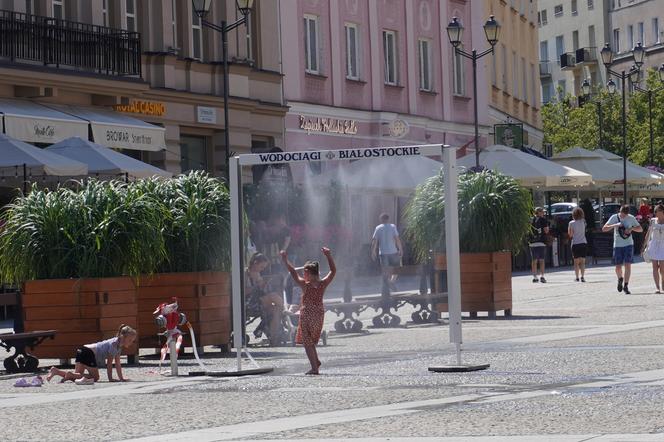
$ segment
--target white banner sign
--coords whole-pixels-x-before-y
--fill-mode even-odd
[[[318,161],[351,160],[360,159],[383,158],[390,158],[416,156],[438,156],[442,155],[442,147],[448,147],[450,146],[436,145],[403,146],[354,149],[327,150],[288,152],[276,152],[253,154],[245,154],[239,156],[239,161],[241,165],[250,165]]]

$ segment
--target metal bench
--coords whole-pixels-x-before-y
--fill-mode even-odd
[[[39,359],[33,355],[27,352],[26,347],[33,350],[47,338],[53,339],[58,331],[54,330],[46,330],[44,331],[38,331],[15,333],[0,334],[0,346],[10,352],[13,347],[15,350],[14,355],[7,357],[4,361],[4,367],[8,373],[23,373],[34,372],[38,369],[39,363]]]

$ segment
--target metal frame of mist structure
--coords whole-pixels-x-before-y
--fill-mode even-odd
[[[408,157],[427,156],[443,156],[446,198],[445,211],[445,227],[447,263],[447,272],[450,340],[455,346],[457,367],[462,365],[461,356],[462,334],[461,316],[460,267],[457,188],[458,173],[456,163],[456,149],[446,145],[434,144],[427,145],[379,147],[360,149],[350,149],[271,153],[267,154],[245,154],[232,157],[229,164],[230,171],[231,223],[231,278],[232,292],[233,332],[237,361],[237,373],[242,374],[242,354],[243,350],[251,360],[244,338],[243,316],[244,304],[244,283],[243,279],[244,259],[243,207],[242,190],[242,175],[241,170],[243,166],[309,162],[310,161],[335,161],[353,158],[372,159],[391,157],[399,157],[408,162]],[[247,374],[253,374],[251,370],[247,370]]]

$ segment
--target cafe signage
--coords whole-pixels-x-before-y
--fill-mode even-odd
[[[114,110],[125,113],[132,113],[144,115],[157,116],[163,116],[166,112],[166,106],[164,103],[152,102],[136,100],[127,105],[117,105],[113,106]]]
[[[354,135],[358,133],[357,121],[353,120],[319,117],[309,117],[301,115],[299,117],[299,127],[310,135],[312,132],[327,133],[332,133],[348,135]]]

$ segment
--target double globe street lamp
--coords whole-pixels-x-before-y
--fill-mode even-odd
[[[623,164],[623,195],[624,205],[629,203],[627,188],[627,154],[626,131],[626,84],[627,80],[632,81],[638,77],[640,68],[643,64],[645,55],[645,50],[640,42],[633,48],[632,53],[634,64],[627,73],[624,69],[619,73],[609,68],[613,63],[614,54],[609,44],[606,43],[600,54],[603,62],[609,75],[613,75],[621,80],[622,102],[622,115],[621,119],[622,127],[622,142]],[[607,89],[610,94],[615,94],[617,90],[617,86],[611,77],[607,83]]]
[[[498,41],[500,30],[500,25],[495,19],[492,14],[489,19],[483,26],[486,38],[491,47],[480,53],[473,49],[471,53],[466,52],[460,48],[462,41],[464,27],[455,16],[446,28],[449,40],[454,48],[455,55],[460,55],[468,59],[472,60],[473,74],[473,93],[474,111],[475,147],[476,167],[479,168],[480,162],[479,135],[477,93],[477,60],[482,57],[494,51],[494,48]]]
[[[229,95],[228,47],[227,33],[243,24],[247,23],[249,15],[252,11],[254,0],[235,0],[236,6],[241,14],[240,18],[234,22],[229,24],[224,20],[222,20],[220,26],[205,20],[210,11],[212,0],[192,0],[194,13],[201,19],[201,24],[206,27],[221,33],[222,37],[222,50],[224,81],[224,141],[225,163],[225,176],[228,182],[228,164],[230,156],[229,117],[228,105]]]

